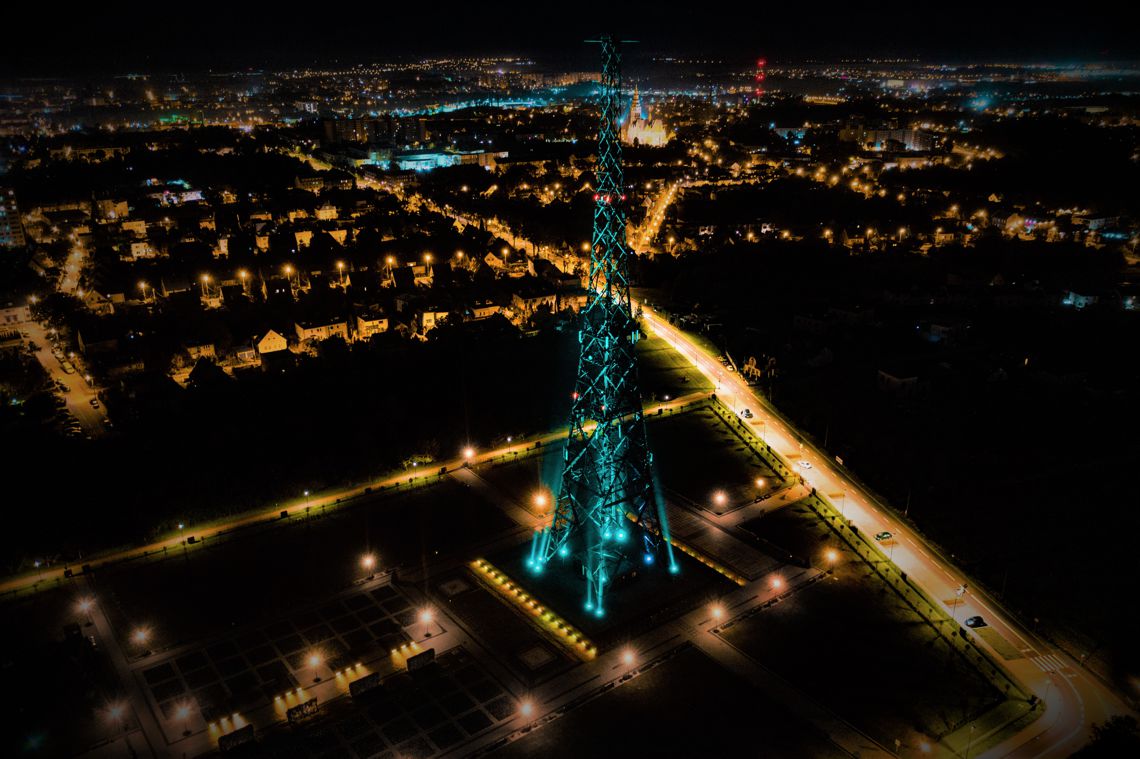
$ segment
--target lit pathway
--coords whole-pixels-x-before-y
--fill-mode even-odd
[[[297,498],[237,517],[185,527],[185,535],[197,537],[198,548],[191,547],[191,553],[210,543],[209,539],[232,531],[238,528],[279,521],[281,512],[286,512],[289,517],[303,516],[306,510],[333,509],[351,504],[345,502],[365,495],[366,488],[373,491],[398,485],[407,485],[413,481],[433,480],[440,467],[452,471],[469,462],[474,465],[513,454],[521,456],[533,450],[536,443],[546,444],[563,439],[567,433],[564,428],[521,440],[493,450],[474,452],[470,459],[461,456],[353,486]],[[73,565],[78,573],[80,562],[94,569],[180,547],[182,538],[179,532],[175,531],[165,537],[153,542],[117,551],[89,556]],[[0,582],[0,596],[35,590],[37,586],[54,587],[56,582],[64,579],[64,564],[57,564],[34,571],[5,578]],[[707,397],[707,393],[694,393],[645,408],[645,415],[655,414],[658,409],[676,409]]]

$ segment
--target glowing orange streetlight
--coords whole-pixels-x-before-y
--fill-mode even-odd
[[[321,653],[315,650],[310,652],[306,659],[307,664],[312,668],[314,677],[313,682],[320,682],[321,678],[318,673],[318,668],[322,661]]]

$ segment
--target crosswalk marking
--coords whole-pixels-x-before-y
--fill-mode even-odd
[[[1035,665],[1044,672],[1056,672],[1068,668],[1067,664],[1057,656],[1052,654],[1048,654],[1030,658]]]

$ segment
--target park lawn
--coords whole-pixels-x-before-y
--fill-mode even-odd
[[[717,756],[814,757],[825,759],[844,755],[821,733],[755,688],[693,648],[685,647],[671,658],[491,754],[496,759],[539,756],[549,759],[577,759],[585,746],[604,747],[604,755],[712,757]]]

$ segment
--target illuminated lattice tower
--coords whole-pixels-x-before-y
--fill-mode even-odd
[[[600,118],[588,303],[579,314],[580,353],[561,483],[552,523],[536,537],[529,564],[540,572],[551,562],[581,569],[586,579],[585,608],[601,617],[607,583],[638,563],[654,564],[663,549],[671,572],[677,569],[669,542],[664,508],[653,474],[652,456],[647,443],[634,347],[640,331],[630,307],[626,234],[625,193],[618,125],[622,110],[619,48],[610,36],[600,39],[603,63],[600,90]]]

